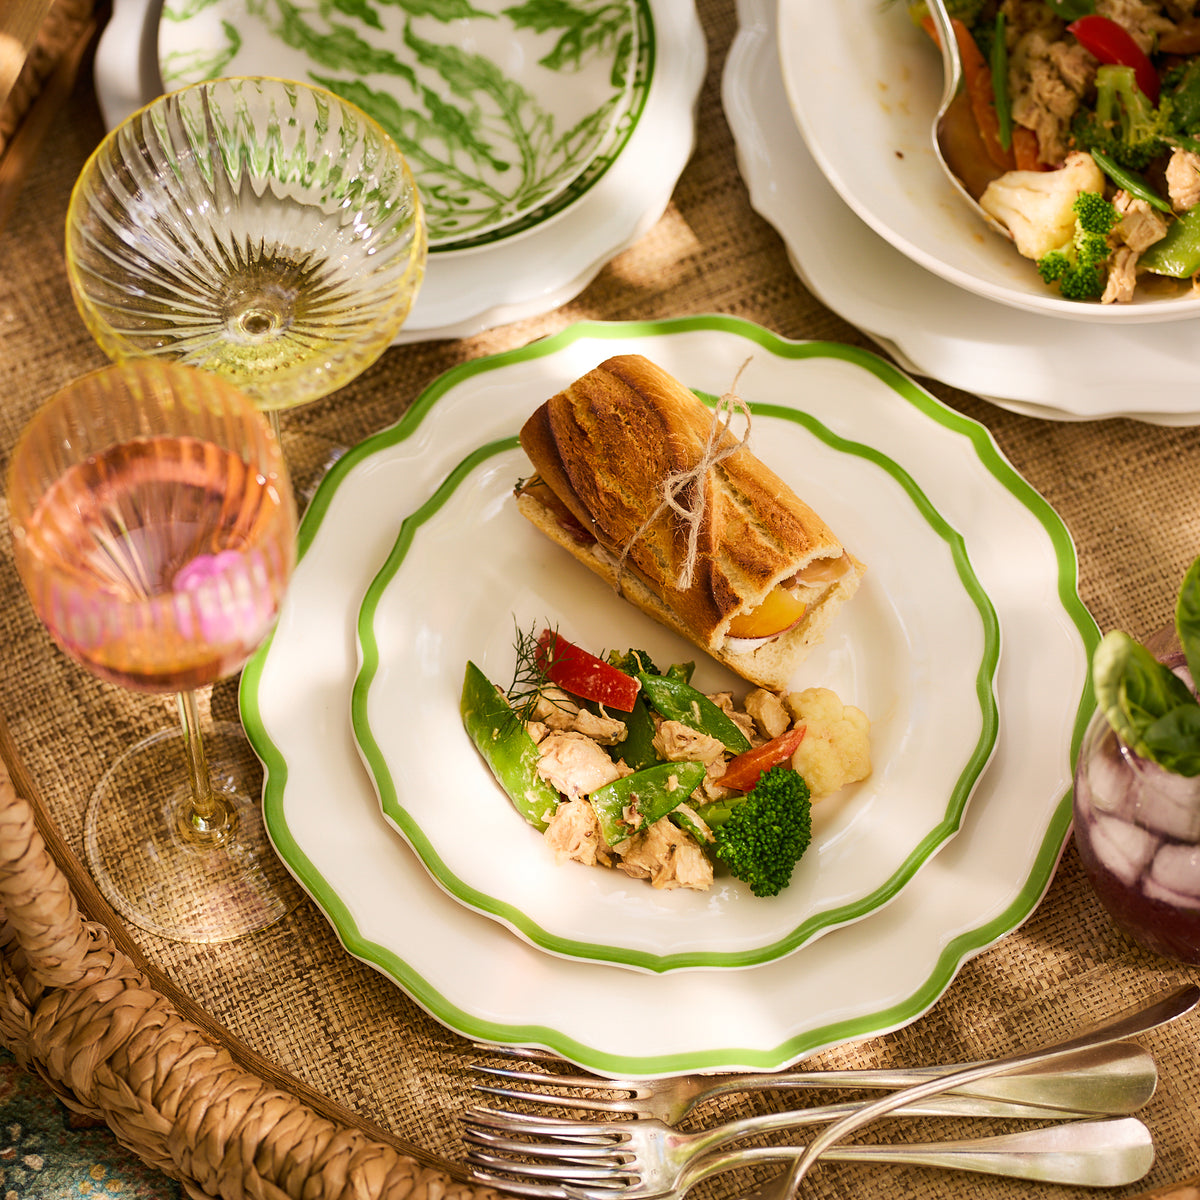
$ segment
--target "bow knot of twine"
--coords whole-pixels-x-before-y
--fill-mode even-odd
[[[683,567],[675,586],[685,592],[692,584],[698,553],[699,534],[708,499],[710,469],[748,444],[751,428],[750,407],[736,392],[739,379],[750,361],[749,357],[738,370],[729,389],[720,398],[715,406],[703,453],[695,466],[668,474],[661,484],[661,499],[656,507],[629,540],[619,557],[615,585],[618,592],[626,561],[634,545],[666,510],[674,511],[687,529],[688,548]],[[746,427],[742,436],[722,445],[737,412],[745,417]]]

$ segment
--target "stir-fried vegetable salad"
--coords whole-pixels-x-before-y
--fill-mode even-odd
[[[708,889],[719,867],[746,883],[755,896],[773,896],[786,887],[811,838],[810,804],[871,772],[867,716],[826,689],[814,688],[785,695],[754,688],[738,706],[730,693],[706,694],[692,685],[693,663],[676,663],[661,671],[641,649],[595,656],[548,628],[538,633],[518,632],[513,683],[500,689],[473,663],[467,663],[460,710],[467,733],[519,814],[541,833],[558,860],[617,869],[660,888]]]
[[[1127,304],[1138,290],[1156,295],[1176,295],[1200,285],[1200,20],[1196,0],[948,0],[964,68],[964,90],[947,160],[984,209],[1010,232],[1018,252],[1034,261],[1045,284],[1069,300]],[[936,32],[922,0],[908,9],[936,41]]]

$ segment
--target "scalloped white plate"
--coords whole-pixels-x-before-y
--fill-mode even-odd
[[[1079,420],[1122,416],[1159,424],[1186,425],[1200,423],[1200,390],[1192,382],[1195,321],[1102,328],[1036,316],[988,301],[951,284],[913,262],[881,238],[842,201],[816,165],[794,121],[783,84],[775,28],[775,0],[738,0],[739,29],[726,61],[721,95],[753,206],[781,234],[796,272],[815,296],[881,344],[908,369],[984,397],[1009,410],[1046,419]]]
[[[366,592],[359,619],[360,671],[351,701],[353,725],[385,814],[447,893],[551,953],[652,971],[747,966],[770,962],[891,902],[954,833],[994,746],[998,718],[992,684],[1000,648],[995,613],[972,568],[973,547],[933,506],[926,491],[944,468],[932,435],[926,461],[901,467],[865,422],[850,441],[823,423],[835,398],[845,403],[844,361],[833,349],[811,347],[801,357],[756,351],[738,386],[754,412],[751,447],[817,510],[869,569],[858,592],[791,680],[791,690],[827,686],[871,717],[872,776],[813,806],[813,841],[781,895],[761,900],[735,879],[720,874],[709,891],[657,890],[618,871],[557,864],[543,840],[516,812],[463,732],[459,709],[463,670],[468,658],[501,685],[512,679],[514,630],[549,626],[593,651],[642,647],[660,664],[699,660],[694,681],[703,691],[745,694],[751,686],[637,610],[537,531],[516,510],[511,488],[533,468],[511,439],[479,447],[463,461],[431,450],[446,473],[404,523],[388,560]],[[441,403],[470,413],[472,400],[518,429],[541,400],[542,362],[530,363],[528,383],[511,367],[502,386],[478,373],[448,389]],[[720,391],[726,386],[709,370],[702,386]]]
[[[969,540],[982,529],[1004,534],[980,538],[971,560],[1000,620],[1004,649],[996,677],[1001,725],[995,753],[956,836],[888,906],[773,963],[740,970],[651,973],[571,960],[544,953],[445,895],[385,819],[357,751],[348,711],[356,672],[357,616],[365,590],[389,554],[402,521],[445,477],[443,461],[514,432],[509,414],[479,401],[513,374],[543,394],[611,354],[637,350],[713,391],[725,387],[748,353],[803,357],[813,352],[733,317],[705,316],[655,323],[580,324],[508,354],[462,365],[431,385],[397,426],[372,437],[342,458],[322,483],[301,524],[300,558],[276,632],[242,674],[242,720],[265,767],[264,810],[273,844],[352,954],[380,970],[446,1026],[469,1038],[506,1044],[538,1044],[600,1073],[657,1075],[695,1069],[775,1069],[826,1046],[894,1029],[917,1018],[937,1001],[963,962],[1021,924],[1044,895],[1069,830],[1071,762],[1088,715],[1087,664],[1099,633],[1075,592],[1076,563],[1069,535],[1051,508],[1012,470],[983,427],[942,405],[889,364],[863,351],[826,345],[840,392],[813,388],[828,426],[853,438],[866,426],[897,463],[919,465],[937,445],[943,468],[929,499]],[[810,363],[796,362],[797,398],[805,398]],[[456,386],[479,374],[480,393]],[[640,1014],[637,1020],[612,1020],[613,1012]],[[450,391],[464,404],[442,404]]]

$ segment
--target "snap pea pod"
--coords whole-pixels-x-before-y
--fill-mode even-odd
[[[678,721],[700,732],[716,738],[734,755],[750,749],[750,742],[744,733],[717,705],[701,692],[681,680],[641,672],[638,677],[642,684],[642,695],[665,719]]]
[[[659,761],[658,755],[653,746],[653,739],[656,731],[654,721],[644,700],[638,695],[630,712],[620,714],[626,726],[626,737],[610,749],[610,753],[635,771],[653,765]]]
[[[685,802],[704,779],[707,770],[703,762],[684,761],[663,763],[631,774],[594,790],[588,798],[594,809],[606,842],[613,847],[626,840],[640,829],[647,828]],[[636,825],[631,825],[625,815],[631,805],[642,818]]]
[[[1111,181],[1134,197],[1142,200],[1151,206],[1169,214],[1173,211],[1171,205],[1165,200],[1137,173],[1121,166],[1103,152],[1093,148],[1091,155],[1094,161]]]
[[[559,802],[558,792],[537,774],[539,749],[505,698],[473,662],[467,661],[460,706],[463,724],[472,741],[519,813],[538,830],[544,831]]]
[[[1189,278],[1200,270],[1200,204],[1184,213],[1170,225],[1164,237],[1147,248],[1138,259],[1138,266],[1156,274],[1178,278]]]

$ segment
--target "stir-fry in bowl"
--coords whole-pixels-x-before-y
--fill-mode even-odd
[[[1200,315],[1200,17],[1195,0],[948,0],[965,74],[942,149],[966,188],[1011,236],[996,233],[957,195],[934,156],[930,131],[942,89],[941,55],[923,0],[848,0],[833,6],[800,0],[780,9],[781,56],[793,110],[813,155],[843,199],[875,230],[920,264],[960,286],[1008,305],[1077,320],[1129,322],[1177,320]]]

